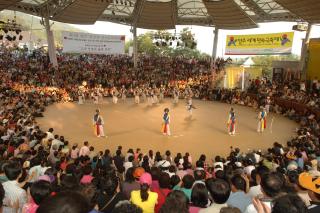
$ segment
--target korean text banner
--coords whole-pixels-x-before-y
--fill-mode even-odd
[[[106,35],[94,34],[75,32],[68,32],[62,32],[63,48],[63,52],[68,53],[75,53],[98,54],[125,54],[125,36],[119,35]]]
[[[287,54],[291,54],[294,32],[282,32],[284,33],[263,34],[241,35],[227,35],[225,55],[270,55]]]

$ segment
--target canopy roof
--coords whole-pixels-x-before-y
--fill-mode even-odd
[[[315,23],[320,23],[320,0],[217,0],[0,0],[0,10],[6,9],[24,12],[30,14],[43,17],[49,16],[51,20],[74,24],[93,24],[97,21],[106,21],[134,26],[147,29],[173,29],[177,25],[189,25],[214,26],[223,29],[243,29],[256,27],[257,23],[275,21],[291,21]]]

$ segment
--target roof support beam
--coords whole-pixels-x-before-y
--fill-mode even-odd
[[[260,8],[254,0],[242,0],[240,1],[244,4],[256,14],[259,16],[264,17],[265,17],[269,15],[261,8]]]

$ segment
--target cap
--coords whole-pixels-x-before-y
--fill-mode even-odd
[[[137,167],[134,171],[133,176],[136,178],[140,178],[143,173],[145,173],[145,172],[144,168],[140,167]]]
[[[299,175],[299,183],[302,187],[314,192],[318,194],[320,194],[320,177],[316,177],[310,174],[311,173],[304,172]]]
[[[146,172],[144,173],[140,176],[139,183],[142,184],[146,184],[151,185],[152,183],[152,178],[150,174]]]

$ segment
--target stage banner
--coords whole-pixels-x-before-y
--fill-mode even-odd
[[[75,32],[68,32],[64,31],[62,34],[63,52],[65,53],[100,54],[125,54],[125,36],[121,35],[108,35],[94,34]]]
[[[226,42],[225,55],[270,55],[289,54],[291,53],[294,34],[294,32],[284,32],[282,33],[263,34],[241,35],[227,35]]]

